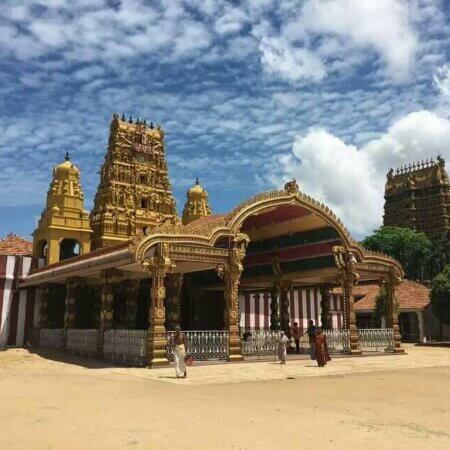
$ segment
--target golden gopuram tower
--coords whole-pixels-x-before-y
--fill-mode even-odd
[[[100,183],[95,197],[93,209],[90,218],[93,231],[92,244],[93,249],[111,245],[127,239],[138,233],[144,232],[147,227],[151,227],[166,220],[177,220],[176,207],[169,180],[167,164],[165,157],[164,132],[160,126],[154,127],[153,123],[147,125],[146,121],[132,120],[114,114],[110,127],[110,134],[108,148],[100,174]]]
[[[90,252],[90,240],[92,231],[89,222],[89,214],[83,207],[83,194],[80,182],[80,171],[71,161],[67,151],[64,162],[53,168],[53,179],[47,193],[46,207],[41,214],[37,227],[33,234],[33,255],[37,258],[45,258],[47,265],[81,254]]]
[[[426,233],[430,237],[442,235],[450,230],[450,183],[445,167],[445,161],[442,157],[438,156],[436,161],[431,159],[389,171],[387,175],[387,181],[385,187],[384,226],[390,226],[408,227]]]
[[[211,210],[209,202],[208,195],[207,191],[200,185],[198,178],[197,178],[194,186],[190,188],[187,192],[187,199],[183,211],[182,217],[182,221],[183,225],[187,225],[189,223],[202,217],[211,215]]]

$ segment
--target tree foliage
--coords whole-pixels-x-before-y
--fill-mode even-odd
[[[375,307],[374,314],[375,318],[381,320],[382,317],[386,317],[388,312],[388,298],[386,289],[384,285],[382,285],[375,299]]]
[[[433,314],[444,324],[450,324],[450,264],[448,264],[442,272],[433,278],[430,297],[431,297],[431,302]]]
[[[363,246],[370,250],[382,252],[397,259],[402,264],[406,278],[417,280],[424,280],[429,277],[430,267],[430,259],[433,253],[433,245],[429,238],[423,233],[407,228],[387,226],[378,229],[372,235],[365,238],[363,242]]]

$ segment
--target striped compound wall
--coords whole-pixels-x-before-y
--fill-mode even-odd
[[[30,331],[33,326],[37,326],[37,322],[39,317],[40,295],[40,290],[32,288],[16,290],[17,284],[20,279],[27,275],[30,270],[32,262],[32,257],[20,256],[0,255],[0,349],[9,346],[22,346],[26,344],[29,338]]]
[[[255,329],[260,330],[269,329],[270,325],[270,309],[271,297],[269,291],[255,291],[246,293],[239,297],[240,321],[240,327],[244,329]],[[320,325],[321,305],[321,296],[319,288],[293,288],[289,293],[291,325],[292,327],[295,321],[303,331],[306,331],[309,319],[313,319],[314,323]],[[341,329],[343,325],[343,314],[342,310],[343,306],[341,296],[332,294],[330,297],[330,312],[333,329]]]

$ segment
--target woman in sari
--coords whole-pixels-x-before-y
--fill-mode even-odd
[[[329,355],[327,343],[326,336],[321,328],[318,328],[315,338],[315,358],[317,362],[319,367],[324,367],[328,361],[332,360]]]

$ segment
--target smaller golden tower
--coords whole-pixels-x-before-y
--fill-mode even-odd
[[[182,218],[182,222],[184,226],[202,217],[211,215],[211,209],[209,204],[208,195],[207,191],[200,185],[198,178],[197,178],[194,186],[190,188],[187,192],[187,199],[184,208]]]
[[[71,161],[67,151],[64,162],[53,168],[53,179],[47,193],[46,206],[42,213],[36,229],[33,233],[33,255],[37,258],[44,258],[47,265],[81,254],[90,252],[90,236],[92,232],[89,222],[89,213],[83,209],[83,194],[80,183],[80,171]]]

